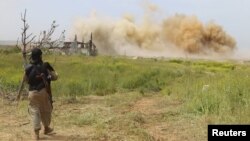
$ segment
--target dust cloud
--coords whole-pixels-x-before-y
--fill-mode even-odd
[[[178,14],[162,19],[156,19],[153,14],[159,12],[159,8],[154,5],[144,6],[145,12],[144,16],[141,21],[135,19],[134,15],[124,14],[124,16],[119,19],[105,18],[103,16],[99,16],[95,13],[93,13],[88,17],[76,20],[73,25],[72,36],[77,33],[79,41],[84,38],[85,42],[89,40],[91,32],[93,35],[93,40],[100,54],[116,55],[137,56],[150,57],[154,56],[157,57],[162,56],[166,57],[190,56],[214,56],[231,55],[236,48],[236,43],[235,39],[224,31],[222,27],[213,22],[203,23],[195,16],[190,16]]]

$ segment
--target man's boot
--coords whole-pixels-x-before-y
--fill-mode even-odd
[[[39,133],[40,129],[36,129],[38,130],[35,130],[35,140],[39,140]]]
[[[47,127],[45,127],[44,132],[44,134],[49,134],[53,132],[53,128]]]

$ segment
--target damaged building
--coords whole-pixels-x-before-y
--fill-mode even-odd
[[[61,47],[51,47],[50,50],[56,52],[62,52],[60,53],[69,55],[74,54],[83,54],[89,56],[96,56],[97,54],[97,49],[94,43],[93,42],[92,34],[91,33],[90,40],[88,42],[84,42],[84,40],[81,41],[83,42],[78,41],[77,36],[76,34],[74,40],[75,41],[64,41],[62,46],[61,44]]]

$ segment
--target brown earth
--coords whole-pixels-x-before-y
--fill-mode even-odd
[[[129,140],[170,141],[199,141],[206,140],[206,126],[203,119],[190,116],[181,111],[184,102],[158,94],[154,94],[147,96],[136,96],[128,100],[123,100],[124,98],[131,97],[131,93],[127,96],[118,94],[114,96],[89,96],[72,99],[58,99],[56,103],[55,101],[52,125],[56,132],[50,136],[41,134],[41,140],[48,141],[52,140],[55,141],[88,141],[95,140],[99,141],[120,140]],[[25,141],[32,140],[33,133],[27,109],[28,101],[21,101],[18,106],[12,102],[7,101],[2,99],[0,106],[0,140],[7,141]],[[83,118],[87,115],[87,118]]]

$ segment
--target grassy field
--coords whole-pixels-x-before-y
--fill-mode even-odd
[[[246,124],[250,123],[250,77],[249,79],[250,70],[248,62],[240,63],[236,61],[220,61],[169,59],[156,59],[134,58],[102,56],[95,57],[79,56],[58,56],[52,54],[50,55],[44,55],[44,60],[50,62],[59,74],[59,80],[52,84],[55,101],[55,107],[53,115],[53,124],[57,134],[51,137],[43,136],[43,140],[101,140],[105,141],[114,140],[124,140],[128,141],[141,140],[149,141],[160,140],[183,140],[198,141],[207,140],[207,124]],[[0,124],[0,139],[9,140],[28,140],[30,136],[31,125],[27,111],[27,100],[21,101],[17,107],[8,100],[3,98],[9,95],[15,95],[19,87],[23,72],[22,61],[21,54],[14,50],[0,51],[0,95],[2,96],[2,101],[0,105],[0,123],[8,119],[7,124]]]

